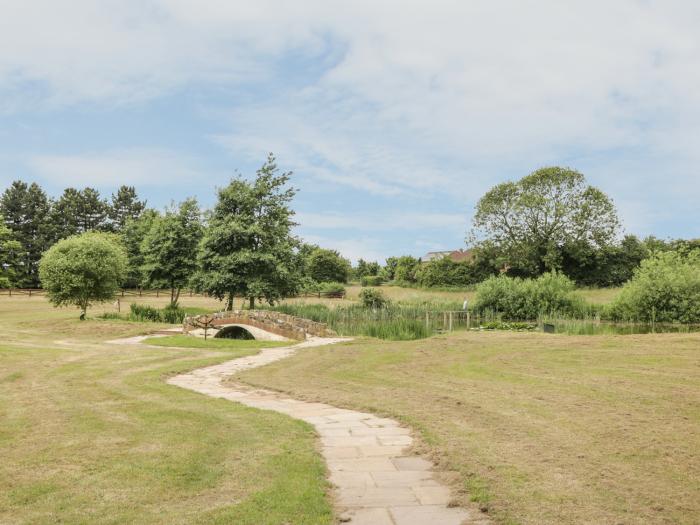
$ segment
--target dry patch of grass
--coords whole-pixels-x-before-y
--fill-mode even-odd
[[[80,323],[74,310],[53,310],[43,298],[0,299],[0,426],[0,523],[223,523],[278,525],[282,523],[329,525],[332,521],[323,462],[316,450],[315,434],[309,425],[269,411],[254,410],[232,402],[211,398],[164,383],[167,376],[258,351],[248,346],[198,349],[112,345],[95,342],[154,330],[155,324],[88,320]]]
[[[700,334],[578,337],[527,333],[459,333],[452,336],[409,342],[362,340],[343,345],[302,350],[292,358],[240,375],[247,382],[292,393],[297,397],[381,413],[401,419],[416,429],[442,464],[461,473],[455,488],[465,498],[477,499],[499,522],[531,524],[697,523],[700,506]]]

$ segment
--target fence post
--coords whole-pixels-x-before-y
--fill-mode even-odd
[[[449,313],[449,331],[451,332],[453,329],[453,313],[451,310]]]
[[[467,329],[470,329],[470,313],[468,309],[466,313],[467,325]]]
[[[156,289],[156,297],[159,297],[159,291],[160,290]]]
[[[29,289],[29,297],[33,296],[32,295],[32,291],[33,290]]]
[[[430,328],[429,317],[429,313],[427,310],[425,313],[426,327],[426,329],[429,330]]]

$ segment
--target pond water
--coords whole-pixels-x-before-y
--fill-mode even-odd
[[[666,324],[658,323],[654,324],[644,323],[617,323],[590,321],[561,320],[549,321],[540,325],[540,329],[546,332],[567,334],[572,335],[625,335],[659,333],[683,333],[700,332],[700,325],[674,324]]]

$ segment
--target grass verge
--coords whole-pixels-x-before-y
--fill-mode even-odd
[[[331,347],[303,350],[283,362],[244,372],[238,377],[249,383],[291,393],[295,397],[384,414],[405,421],[419,431],[425,444],[446,469],[460,472],[455,491],[480,502],[498,522],[530,524],[627,523],[692,524],[700,513],[700,358],[700,334],[676,334],[578,337],[527,333],[464,333],[409,342],[366,340]]]
[[[154,329],[154,324],[76,320],[75,310],[53,310],[46,302],[14,298],[10,301],[0,299],[0,330],[4,336],[0,354],[0,523],[152,523],[159,524],[222,523],[277,525],[282,523],[325,525],[332,523],[332,513],[326,494],[325,466],[315,449],[315,435],[311,426],[269,411],[254,410],[229,401],[208,397],[164,383],[170,375],[256,352],[250,347],[194,349],[101,344],[99,340],[128,336]]]

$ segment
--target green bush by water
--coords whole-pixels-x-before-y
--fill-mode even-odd
[[[660,252],[642,262],[640,267],[636,270],[633,278],[625,284],[619,296],[603,314],[610,319],[627,321],[631,320],[652,323],[700,323],[700,249],[688,253],[670,252]]]
[[[519,321],[534,320],[544,314],[551,314],[556,313],[568,316],[586,316],[591,314],[594,307],[588,304],[580,297],[575,294],[575,284],[562,273],[551,272],[534,279],[524,279],[505,276],[492,277],[484,281],[477,286],[477,297],[474,309],[480,311],[490,311],[499,315],[505,320],[514,320]]]

